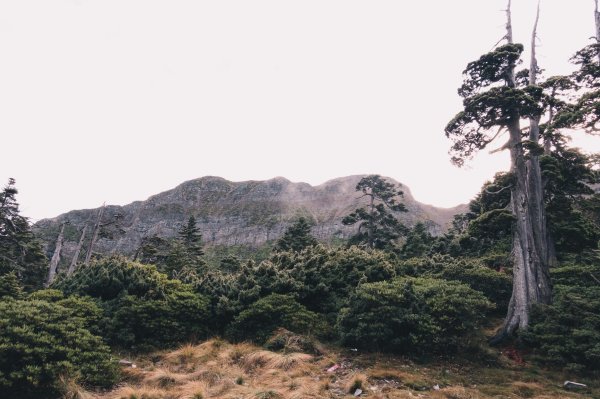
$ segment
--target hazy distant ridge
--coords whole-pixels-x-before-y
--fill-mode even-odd
[[[105,219],[117,213],[122,215],[118,230],[111,228],[112,236],[99,239],[96,251],[104,253],[116,252],[129,254],[134,252],[144,236],[172,237],[190,215],[194,215],[202,232],[204,241],[208,245],[241,245],[258,246],[281,236],[292,221],[300,215],[309,217],[314,221],[313,234],[320,240],[345,239],[354,233],[356,228],[342,225],[341,218],[365,202],[355,191],[355,186],[362,176],[351,176],[333,179],[315,187],[305,183],[294,183],[281,177],[263,181],[232,182],[219,177],[208,176],[184,182],[175,188],[124,206],[106,206]],[[34,227],[47,243],[48,249],[52,248],[60,223],[69,220],[63,252],[65,258],[71,258],[81,230],[86,223],[92,225],[99,209],[70,211],[55,218],[40,220]],[[418,221],[430,220],[430,231],[436,235],[445,231],[452,216],[465,211],[466,205],[446,209],[420,203],[413,198],[408,188],[403,186],[405,204],[409,212],[397,215],[405,224],[412,226]]]

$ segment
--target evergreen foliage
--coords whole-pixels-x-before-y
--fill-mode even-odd
[[[118,257],[113,257],[100,260],[80,268],[72,275],[57,283],[55,287],[68,294],[87,295],[97,299],[104,312],[102,327],[102,335],[108,339],[111,344],[135,350],[146,350],[155,347],[163,347],[189,339],[205,337],[208,331],[208,302],[206,298],[193,292],[191,287],[176,280],[172,280],[157,271],[155,267],[134,262]]]
[[[491,303],[495,304],[495,311],[505,311],[511,295],[512,285],[512,281],[511,276],[486,266],[481,259],[475,258],[456,258],[446,255],[437,254],[427,257],[414,258],[399,262],[396,273],[400,276],[408,276],[433,278],[464,283],[473,289],[482,293]]]
[[[395,276],[395,270],[389,255],[377,251],[369,252],[356,247],[331,249],[318,244],[301,252],[275,252],[269,260],[257,264],[250,262],[244,265],[235,273],[212,270],[194,283],[196,290],[210,299],[213,318],[219,326],[220,332],[237,315],[259,299],[274,293],[278,294],[293,295],[299,303],[311,311],[325,315],[329,321],[333,323],[338,312],[350,292],[361,282],[383,281]]]
[[[308,247],[311,246],[317,245],[317,241],[311,234],[311,225],[307,219],[301,216],[297,221],[287,228],[283,235],[276,243],[274,249],[278,251],[290,251],[299,252]]]
[[[525,343],[534,349],[538,360],[547,364],[563,367],[572,372],[588,372],[600,371],[600,315],[598,311],[600,307],[600,284],[593,286],[555,286],[555,297],[552,305],[539,305],[533,308],[531,326],[522,336]]]
[[[188,220],[186,225],[182,227],[178,233],[179,238],[183,245],[186,251],[191,255],[198,257],[204,256],[204,252],[202,248],[202,236],[200,230],[197,226],[196,220],[194,216],[190,216]]]
[[[20,299],[23,295],[23,291],[21,286],[15,273],[11,272],[4,275],[0,275],[0,299],[7,298]]]
[[[493,306],[482,294],[461,283],[428,278],[397,278],[391,281],[362,284],[348,300],[347,306],[342,309],[338,321],[338,326],[343,343],[350,346],[379,351],[389,351],[397,353],[421,353],[442,352],[449,353],[468,345],[469,339],[478,329],[485,313]]]
[[[233,321],[228,330],[228,335],[233,338],[238,340],[249,339],[260,344],[264,344],[276,329],[283,328],[301,334],[317,334],[323,331],[324,327],[324,322],[321,316],[308,310],[300,304],[290,295],[274,294],[270,294],[254,303],[248,308],[240,313]]]
[[[41,287],[45,277],[48,261],[39,242],[32,232],[28,220],[19,214],[19,206],[16,200],[17,191],[14,179],[9,179],[8,183],[0,192],[0,276],[11,273],[15,274],[23,288],[29,291]]]
[[[405,242],[400,252],[401,257],[405,258],[420,257],[427,255],[430,252],[435,241],[434,237],[429,232],[425,224],[421,222],[419,222],[407,233]]]
[[[397,249],[396,240],[407,232],[406,227],[398,221],[393,212],[408,212],[404,204],[398,202],[398,198],[403,196],[403,192],[378,175],[370,175],[361,179],[356,187],[356,191],[363,193],[362,197],[367,197],[369,202],[364,207],[360,208],[343,218],[342,222],[345,226],[358,224],[358,231],[349,241],[349,245],[361,245],[373,249],[385,249],[392,250]]]
[[[28,399],[39,398],[60,398],[64,387],[60,380],[73,380],[85,386],[108,387],[116,382],[118,375],[116,363],[111,357],[109,348],[103,343],[101,338],[90,333],[87,327],[91,321],[72,308],[73,303],[53,303],[38,299],[18,300],[0,300],[0,392],[9,397]]]

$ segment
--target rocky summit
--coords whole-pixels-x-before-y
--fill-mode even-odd
[[[124,206],[107,205],[102,219],[103,228],[95,248],[96,252],[104,254],[112,253],[131,254],[139,247],[144,237],[158,236],[164,238],[173,237],[191,215],[196,217],[205,245],[240,245],[256,247],[281,236],[287,227],[300,216],[308,217],[314,223],[312,234],[321,241],[329,242],[347,238],[356,232],[356,226],[344,226],[341,221],[343,217],[367,202],[354,190],[362,175],[332,179],[316,187],[305,183],[295,183],[281,177],[263,181],[232,182],[219,177],[204,177],[185,182],[173,189]],[[44,219],[35,224],[34,229],[45,241],[49,254],[53,248],[61,223],[67,222],[63,247],[63,259],[70,259],[77,245],[82,229],[88,224],[88,237],[98,214],[99,208],[71,211],[51,219]],[[452,208],[439,208],[416,201],[406,186],[400,186],[404,193],[403,201],[409,212],[396,214],[405,225],[411,226],[420,221],[425,222],[432,234],[438,235],[443,233],[454,215],[466,211],[466,206],[462,205]],[[392,179],[386,178],[390,182],[400,184]]]

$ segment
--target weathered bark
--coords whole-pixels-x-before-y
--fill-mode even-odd
[[[538,157],[531,154],[526,158],[522,143],[522,132],[520,126],[519,115],[515,114],[507,127],[510,135],[509,145],[511,158],[511,172],[514,177],[514,183],[511,189],[511,208],[514,218],[512,255],[513,259],[513,290],[504,325],[491,341],[497,343],[511,335],[518,329],[524,329],[528,326],[531,306],[535,303],[549,303],[551,299],[551,288],[549,276],[549,249],[543,198],[541,174]],[[539,140],[539,119],[532,119],[530,123],[530,140]],[[512,44],[512,31],[510,13],[511,2],[509,0],[507,12],[507,40]],[[536,84],[535,76],[537,65],[533,49],[532,69],[530,71],[530,84]],[[513,67],[507,77],[507,86],[516,87]],[[534,45],[537,23],[537,17],[532,40]]]
[[[597,42],[600,43],[600,18],[599,1],[595,0],[595,14],[594,12],[595,17],[596,37]],[[600,53],[598,54],[599,60],[600,63]]]
[[[100,209],[99,208],[97,219],[94,225],[92,236],[85,259],[84,264],[87,265],[89,264],[93,251],[94,246],[97,239],[98,234],[100,227],[103,214],[105,206],[105,204],[104,203]]]
[[[507,9],[506,8],[507,21],[506,28],[507,32],[506,36],[505,36],[508,43],[513,43],[512,19],[511,8],[511,0],[508,0]],[[514,83],[514,69],[512,70],[513,78],[513,85]]]
[[[550,155],[551,153],[552,142],[551,138],[549,134],[546,134],[544,138],[544,154],[546,155]],[[547,125],[548,127],[551,126],[554,120],[554,110],[552,106],[550,106],[549,109],[549,115]],[[553,99],[556,95],[556,88],[553,88],[551,96]],[[546,132],[549,133],[551,132]]]
[[[63,222],[57,239],[54,252],[49,265],[49,270],[48,274],[47,279],[44,286],[47,288],[52,284],[55,278],[58,266],[60,260],[60,256],[64,239],[64,228],[66,223]]]
[[[369,248],[374,248],[373,226],[374,222],[373,217],[374,219],[374,196],[373,191],[371,188],[370,199],[370,221],[368,231],[368,236]]]
[[[81,235],[80,239],[77,246],[71,262],[69,267],[67,273],[68,276],[72,274],[75,270],[77,266],[77,263],[79,258],[80,252],[82,248],[86,234],[88,225],[86,224],[83,229]]]

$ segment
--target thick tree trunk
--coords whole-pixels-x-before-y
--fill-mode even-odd
[[[100,227],[101,221],[103,214],[105,206],[105,204],[103,204],[98,213],[97,219],[94,225],[92,236],[86,255],[84,264],[87,265],[89,264],[93,251],[94,246],[97,239],[98,234]]]
[[[64,239],[64,228],[66,223],[63,222],[57,239],[54,252],[49,265],[49,270],[47,278],[45,285],[46,288],[50,286],[53,282],[55,278],[58,266],[60,260],[60,256]]]
[[[514,115],[511,123],[507,126],[510,134],[511,171],[515,179],[511,191],[511,208],[514,219],[512,256],[513,260],[513,290],[504,325],[491,342],[497,343],[511,335],[518,329],[526,329],[529,323],[531,306],[535,303],[549,303],[551,299],[551,286],[549,276],[549,263],[550,249],[546,227],[541,174],[538,157],[530,156],[526,159],[522,144],[522,135],[518,115]],[[539,138],[539,119],[531,121],[530,140]],[[512,43],[512,34],[510,26],[510,0],[508,9],[507,38]],[[536,62],[534,58],[530,75],[530,83],[535,84]],[[513,69],[509,75],[507,82],[510,87],[516,86]],[[533,53],[535,59],[535,49]]]
[[[86,224],[83,229],[82,233],[71,262],[67,272],[67,276],[69,276],[75,271],[81,250],[83,245],[87,230],[88,226],[87,224]]]

